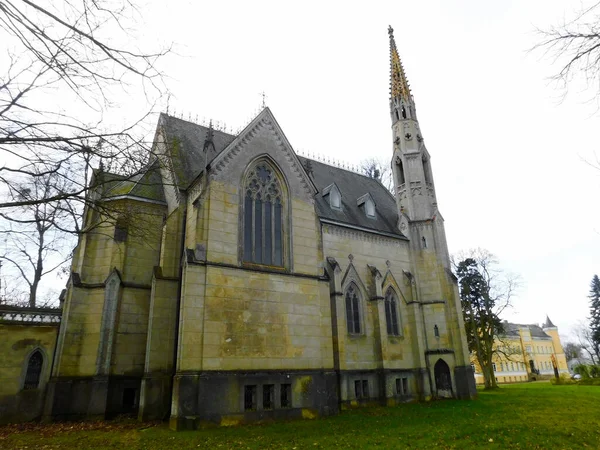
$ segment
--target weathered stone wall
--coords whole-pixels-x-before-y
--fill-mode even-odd
[[[32,324],[22,325],[7,323],[0,323],[0,424],[14,422],[21,422],[33,420],[41,416],[46,387],[50,374],[56,341],[58,325],[36,325]],[[43,358],[43,365],[38,389],[23,390],[29,357],[37,350],[41,351]]]
[[[363,329],[359,335],[349,335],[346,320],[345,297],[338,294],[335,304],[335,311],[337,319],[337,334],[339,341],[340,370],[359,370],[383,368],[408,369],[419,365],[415,359],[414,337],[416,329],[414,312],[408,303],[411,299],[410,286],[406,286],[403,270],[410,270],[407,241],[379,236],[359,231],[355,231],[332,225],[323,225],[324,252],[327,258],[334,257],[340,267],[340,291],[342,295],[350,282],[356,283],[361,291],[361,309]],[[398,298],[398,311],[401,336],[387,336],[383,302],[370,287],[375,283],[379,283],[381,294],[390,286],[395,290]],[[380,280],[374,281],[368,265],[377,268],[382,276]],[[386,355],[385,361],[382,360],[382,344]],[[352,263],[348,258],[352,254]],[[381,318],[380,309],[383,314]]]
[[[134,411],[140,398],[140,381],[144,373],[150,309],[153,268],[158,264],[161,245],[162,216],[164,208],[159,205],[123,201],[119,207],[128,212],[128,232],[125,242],[114,241],[114,225],[100,219],[101,225],[80,241],[77,253],[80,260],[74,261],[73,268],[81,267],[81,273],[73,273],[65,298],[55,366],[44,413],[46,417],[102,416]],[[120,408],[127,402],[125,409]]]

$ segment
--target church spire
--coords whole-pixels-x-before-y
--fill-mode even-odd
[[[392,99],[402,99],[408,102],[411,98],[410,87],[405,74],[404,69],[397,50],[393,33],[393,29],[390,25],[388,28],[388,32],[390,39],[390,94]]]

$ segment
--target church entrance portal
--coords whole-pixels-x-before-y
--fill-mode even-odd
[[[446,362],[440,359],[435,363],[434,370],[435,380],[436,386],[437,396],[441,398],[452,398],[452,391],[450,369]]]

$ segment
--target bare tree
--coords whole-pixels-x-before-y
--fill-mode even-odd
[[[129,211],[117,203],[101,201],[101,195],[116,178],[102,175],[113,172],[120,181],[138,177],[148,169],[150,153],[145,122],[166,90],[156,61],[169,52],[169,48],[148,52],[138,48],[135,33],[140,16],[135,4],[128,0],[94,0],[43,2],[31,0],[0,0],[0,110],[0,223],[5,245],[3,258],[28,288],[29,305],[35,306],[40,279],[68,260],[71,245],[63,246],[65,233],[78,234],[91,231],[92,227],[81,230],[81,216],[95,212],[96,216],[113,223],[124,219]],[[110,124],[111,119],[123,103],[131,103],[134,98],[145,99],[138,113],[126,123]]]
[[[7,51],[5,71],[0,77],[0,157],[5,163],[0,169],[0,210],[5,211],[5,218],[12,218],[12,208],[74,199],[77,205],[88,205],[86,196],[92,165],[103,164],[106,170],[126,176],[135,176],[147,166],[149,153],[145,140],[146,131],[139,128],[164,91],[161,74],[156,65],[157,59],[169,51],[145,52],[136,48],[132,30],[137,14],[136,6],[128,0],[94,0],[46,2],[42,3],[29,0],[0,0],[0,39]],[[116,99],[129,98],[136,89],[144,94],[147,102],[146,113],[117,128],[107,124],[107,119],[118,105]],[[13,186],[32,184],[35,179],[51,174],[69,179],[61,191],[54,191],[51,196],[23,198],[8,195]]]
[[[588,325],[582,321],[579,321],[574,329],[574,333],[579,345],[582,350],[586,352],[592,361],[592,364],[596,364],[600,360],[600,356],[595,345],[592,336],[592,332]]]
[[[38,306],[38,288],[43,277],[57,270],[70,259],[70,249],[73,245],[73,241],[66,238],[70,235],[64,230],[78,229],[78,213],[66,199],[52,202],[27,204],[15,209],[18,214],[12,215],[9,220],[4,220],[0,229],[0,236],[4,236],[4,252],[0,258],[10,264],[16,271],[18,279],[28,286],[28,304],[31,308]],[[10,187],[11,198],[17,201],[25,201],[38,198],[49,198],[65,190],[66,179],[57,173],[49,173],[33,179],[30,185],[19,185]],[[7,219],[6,214],[0,213],[0,218]]]
[[[582,348],[579,344],[575,343],[576,342],[567,341],[563,346],[564,351],[567,361],[574,359],[579,359],[581,358],[581,354]]]
[[[552,27],[548,29],[537,29],[542,39],[533,49],[542,50],[552,57],[555,63],[561,68],[554,78],[566,92],[569,83],[575,78],[583,78],[587,83],[588,87],[595,90],[594,97],[600,100],[600,2],[597,2],[580,11],[572,20],[563,22],[560,26]]]
[[[506,356],[510,356],[514,351],[510,345],[504,344],[497,345],[496,340],[503,335],[504,329],[500,316],[511,304],[511,300],[519,284],[517,275],[508,274],[497,268],[498,261],[495,256],[485,249],[473,249],[453,256],[452,261],[453,267],[458,279],[462,306],[469,349],[475,356],[483,374],[485,389],[498,388],[493,367],[493,359],[495,354],[502,353]]]
[[[387,165],[382,163],[381,161],[374,157],[373,157],[362,160],[360,163],[360,169],[363,174],[369,177],[380,181],[383,185],[388,191],[393,192],[392,187],[393,189],[392,175],[391,168]]]

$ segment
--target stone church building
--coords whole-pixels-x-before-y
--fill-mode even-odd
[[[388,404],[439,397],[471,398],[477,394],[469,360],[456,281],[450,269],[443,219],[438,207],[430,157],[420,130],[416,108],[390,28],[391,64],[390,108],[392,131],[390,157],[394,180],[393,195],[378,180],[296,155],[270,109],[264,108],[242,132],[232,135],[164,114],[159,118],[153,145],[154,156],[146,172],[131,180],[97,170],[94,179],[98,201],[124,212],[114,220],[103,220],[102,212],[87,211],[85,224],[88,229],[76,248],[51,370],[47,384],[43,416],[55,419],[137,413],[142,420],[170,417],[172,428],[196,428],[203,420],[227,424],[271,418],[313,417],[338,413],[340,409],[367,404]]]

